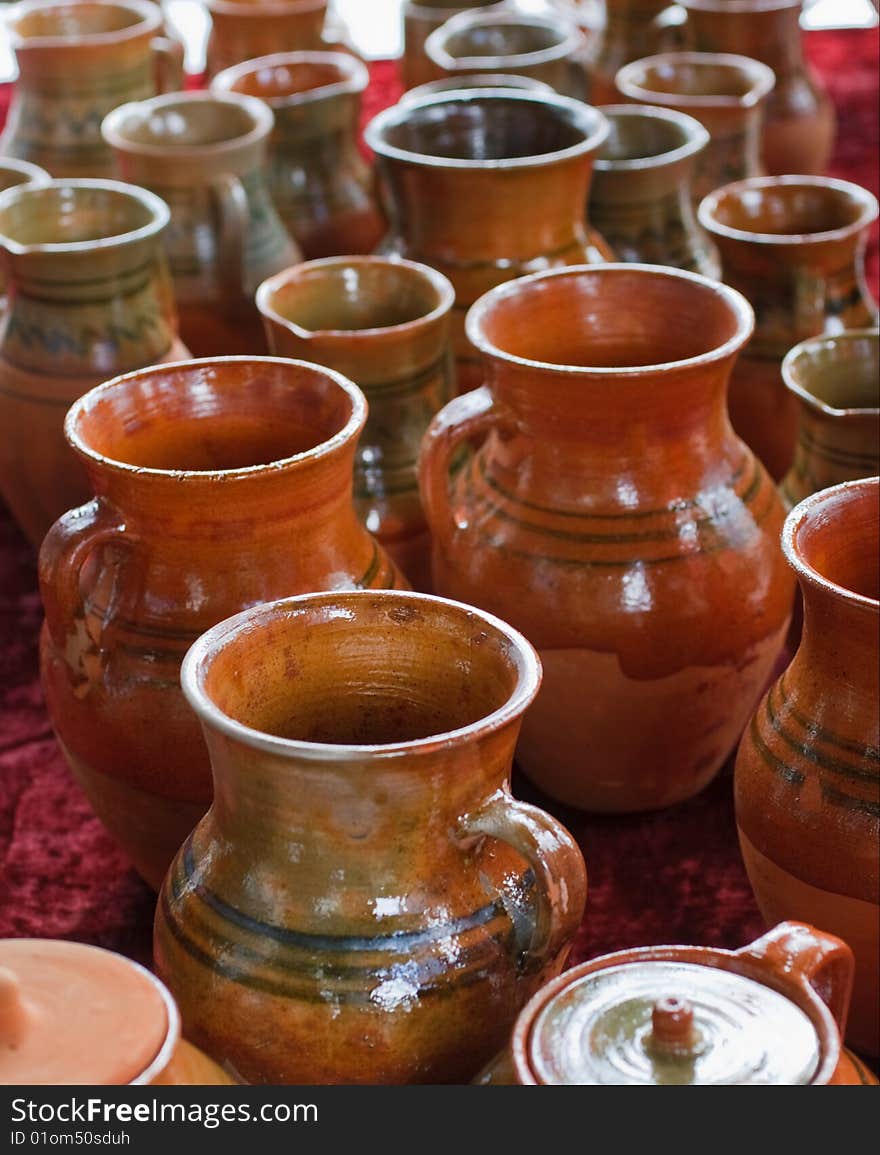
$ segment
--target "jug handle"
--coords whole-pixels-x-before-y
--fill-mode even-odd
[[[168,37],[157,36],[152,39],[150,45],[154,61],[157,94],[180,91],[184,86],[185,49],[183,43],[178,40]]]
[[[80,575],[83,567],[93,551],[109,543],[125,540],[127,544],[132,540],[119,513],[99,499],[94,499],[85,505],[67,512],[51,527],[40,548],[38,567],[40,589],[48,631],[55,645],[62,648],[75,620],[85,613],[80,587]],[[92,638],[97,646],[100,638]]]
[[[218,251],[219,273],[226,300],[234,307],[245,294],[245,247],[249,221],[249,211],[247,197],[241,180],[233,174],[220,174],[211,182],[211,193],[219,225],[218,234]]]
[[[838,938],[802,922],[786,921],[777,925],[756,941],[736,952],[736,956],[755,962],[764,970],[793,981],[810,994],[817,994],[828,1007],[837,1023],[842,1036],[845,1030],[854,976],[854,956],[849,946]]]
[[[573,837],[563,825],[546,812],[530,804],[514,799],[505,788],[491,796],[483,806],[461,818],[458,827],[458,837],[466,839],[482,836],[490,836],[506,843],[519,853],[534,871],[537,891],[537,907],[534,930],[522,964],[523,973],[534,973],[546,967],[562,954],[562,962],[581,923],[586,902],[587,880],[583,856]]]

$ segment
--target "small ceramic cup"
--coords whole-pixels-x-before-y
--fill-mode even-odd
[[[329,0],[204,0],[212,23],[206,48],[206,68],[209,76],[240,62],[280,51],[320,50]]]
[[[532,77],[522,75],[498,73],[456,74],[427,82],[404,92],[398,103],[415,103],[423,98],[455,90],[482,89],[517,89],[548,94],[554,91],[549,85]]]
[[[497,0],[493,3],[482,0],[404,0],[402,7],[403,32],[403,51],[400,64],[403,87],[408,90],[438,77],[438,70],[428,58],[425,52],[425,42],[430,34],[452,17],[460,13],[477,12],[492,14],[511,9],[508,0]]]

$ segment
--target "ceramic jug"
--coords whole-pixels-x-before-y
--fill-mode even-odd
[[[857,1049],[876,1056],[880,1049],[880,726],[880,484],[877,477],[839,484],[804,499],[788,515],[782,539],[783,549],[802,589],[803,611],[802,641],[789,667],[765,695],[747,729],[737,755],[734,781],[737,826],[744,861],[760,910],[769,924],[786,917],[818,921],[848,942],[856,957],[856,976],[846,1040]]]
[[[455,74],[424,83],[404,92],[400,98],[400,103],[410,103],[417,102],[422,98],[442,93],[464,89],[485,88],[519,89],[547,94],[552,94],[553,90],[549,85],[528,76],[497,73],[482,73],[480,74]]]
[[[181,87],[183,76],[183,45],[160,35],[163,19],[159,6],[144,0],[25,0],[10,7],[6,21],[18,69],[6,126],[0,139],[0,153],[36,163],[56,177],[113,177],[112,155],[100,134],[101,120],[113,107],[128,100],[146,99],[161,91]]]
[[[536,994],[519,1016],[508,1048],[475,1082],[486,1085],[878,1085],[873,1073],[840,1043],[853,979],[853,955],[846,943],[803,923],[786,922],[739,951],[693,946],[653,946],[601,956],[567,971]]]
[[[275,52],[320,50],[324,46],[323,33],[329,0],[204,0],[211,20],[206,50],[206,68],[209,76],[236,64]]]
[[[774,70],[777,84],[768,98],[762,135],[762,160],[768,174],[823,174],[831,156],[835,133],[834,106],[818,77],[805,61],[800,20],[804,0],[679,0],[685,11],[695,47],[703,51],[740,53],[762,61]]]
[[[146,365],[188,357],[188,349],[178,340],[172,289],[161,241],[169,219],[168,208],[157,196],[134,186],[108,181],[54,181],[41,187],[21,186],[0,193],[0,258],[5,269],[8,306],[0,327],[0,490],[17,522],[36,547],[56,517],[89,495],[85,474],[63,439],[63,420],[70,403],[107,377]]]
[[[0,1020],[3,1044],[0,1048],[0,1085],[26,1086],[41,1085],[227,1085],[234,1082],[224,1071],[181,1037],[179,1011],[166,987],[149,971],[124,956],[98,947],[70,941],[16,938],[0,940]]]
[[[432,417],[454,395],[454,369],[449,341],[449,317],[455,290],[440,272],[418,263],[372,256],[331,258],[303,263],[262,283],[256,295],[271,352],[330,366],[355,381],[365,393],[370,408],[355,460],[355,506],[362,519],[416,589],[430,591],[430,536],[419,498],[416,465],[421,440]]]
[[[402,9],[403,52],[400,63],[401,76],[404,89],[407,90],[439,77],[438,70],[425,53],[425,42],[430,34],[456,14],[476,12],[494,14],[510,10],[511,4],[506,0],[497,0],[493,3],[487,3],[483,0],[403,0]]]
[[[507,619],[538,648],[544,668],[544,686],[524,722],[516,762],[532,781],[560,802],[597,812],[642,811],[672,805],[697,793],[713,778],[733,748],[781,650],[795,589],[778,547],[784,509],[765,470],[729,427],[725,403],[726,377],[752,330],[752,312],[742,295],[693,273],[645,265],[607,264],[531,275],[490,291],[468,313],[468,335],[484,356],[487,385],[446,405],[428,429],[419,460],[422,497],[434,541],[433,574],[436,593],[470,602]],[[460,463],[467,442],[479,446]]]
[[[709,134],[696,119],[673,110],[635,105],[607,105],[600,108],[610,126],[609,134],[596,156],[589,200],[589,217],[621,261],[649,263],[693,270],[707,276],[718,276],[719,266],[712,244],[697,223],[692,201],[691,183],[696,162],[709,142]]]
[[[383,587],[403,582],[393,565],[356,518],[352,503],[352,470],[356,443],[367,414],[362,393],[342,376],[315,366],[274,358],[225,358],[151,368],[107,382],[74,404],[66,421],[66,437],[86,467],[95,499],[63,516],[47,535],[40,552],[40,587],[47,619],[41,637],[41,673],[49,716],[66,757],[99,817],[145,879],[157,888],[174,853],[211,802],[211,772],[197,722],[180,693],[178,668],[188,647],[205,629],[244,607],[287,594],[327,588]]]
[[[670,108],[697,118],[710,134],[710,141],[698,161],[692,187],[695,204],[721,185],[740,179],[761,175],[764,171],[759,157],[764,104],[775,83],[772,71],[760,62],[741,56],[685,52],[675,52],[637,60],[621,69],[616,78],[617,89],[627,100]]]
[[[782,376],[787,389],[794,395],[800,409],[794,463],[780,484],[780,494],[789,509],[813,493],[843,482],[880,474],[880,333],[876,330],[848,330],[836,336],[806,340],[789,351],[782,363]]]
[[[390,108],[371,120],[365,132],[387,190],[390,231],[382,249],[433,266],[449,277],[456,290],[456,318],[453,331],[459,391],[479,383],[480,361],[464,334],[463,317],[470,304],[495,285],[536,269],[609,259],[612,250],[584,221],[594,155],[608,133],[607,121],[596,109],[562,96],[505,90],[445,93]]]
[[[509,794],[509,773],[519,722],[540,684],[540,666],[528,642],[504,623],[469,607],[416,593],[313,594],[254,608],[212,629],[191,648],[182,670],[183,691],[202,722],[215,775],[215,804],[176,857],[157,907],[154,944],[157,966],[179,1002],[186,1031],[240,1077],[251,1083],[467,1083],[502,1044],[526,998],[562,967],[583,912],[586,885],[582,853],[558,820]]]
[[[730,386],[730,416],[737,433],[752,447],[777,482],[788,472],[794,458],[799,405],[783,382],[780,365],[789,348],[806,338],[876,325],[878,313],[864,279],[864,255],[869,228],[879,215],[876,197],[858,185],[825,177],[782,176],[737,182],[716,190],[701,203],[697,216],[720,250],[723,280],[746,294],[756,313],[755,335],[734,370]]]
[[[301,253],[284,226],[270,197],[267,150],[274,119],[267,105],[253,97],[232,93],[186,92],[117,107],[103,122],[102,133],[113,150],[118,171],[126,179],[149,188],[167,201],[172,214],[166,244],[179,312],[181,336],[195,356],[258,355],[268,351],[253,296],[260,281],[302,258]]]
[[[374,197],[370,170],[357,147],[362,96],[370,78],[364,63],[345,53],[282,52],[252,60],[223,71],[212,80],[211,91],[241,93],[262,99],[274,113],[274,127],[269,140],[268,181],[271,198],[288,232],[296,239],[306,259],[371,252],[385,233],[386,224]]]
[[[29,162],[6,157],[0,157],[0,193],[8,188],[24,185],[35,186],[41,186],[49,183],[51,178],[45,170]],[[0,310],[5,309],[5,303],[2,299],[5,294],[5,275],[0,265]]]

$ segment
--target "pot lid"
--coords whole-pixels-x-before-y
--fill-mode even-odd
[[[820,1062],[820,1041],[811,1020],[794,1002],[761,983],[733,972],[696,964],[658,960],[615,965],[579,977],[552,997],[536,1015],[528,1040],[528,1059],[537,1083],[563,1085],[796,1085],[809,1083]]]
[[[54,940],[12,939],[0,941],[0,1085],[127,1084],[141,1076],[158,1056],[169,1034],[169,997],[156,979],[143,968],[124,957],[96,947]]]

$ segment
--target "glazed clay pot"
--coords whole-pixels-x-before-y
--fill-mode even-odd
[[[41,187],[19,186],[0,194],[0,249],[8,292],[8,306],[0,334],[0,489],[15,519],[36,547],[54,520],[73,503],[87,499],[89,491],[84,472],[66,444],[62,432],[65,413],[72,402],[107,377],[149,364],[188,357],[188,350],[177,338],[172,289],[161,241],[170,216],[164,203],[144,189],[109,181],[55,181]]]
[[[434,540],[434,589],[504,616],[538,647],[544,668],[544,685],[523,726],[516,762],[533,781],[555,799],[587,810],[617,812],[662,808],[694,795],[712,779],[737,741],[783,643],[795,585],[778,548],[784,509],[766,472],[728,426],[724,389],[733,361],[752,330],[752,312],[740,294],[694,274],[651,266],[613,264],[532,275],[494,290],[471,308],[467,331],[485,358],[487,385],[446,405],[428,430],[420,458],[422,496]],[[465,442],[482,442],[450,482],[449,473]]]
[[[853,954],[843,941],[802,923],[785,922],[740,951],[693,946],[655,946],[607,954],[571,969],[537,993],[518,1017],[509,1048],[475,1081],[482,1085],[877,1085],[877,1078],[840,1044],[853,978]]]
[[[51,178],[45,170],[31,163],[7,157],[0,157],[0,193],[8,188],[24,185],[33,186],[42,186],[48,183]],[[0,266],[0,309],[5,308],[5,303],[1,300],[5,292],[5,276]]]
[[[206,48],[206,66],[209,77],[236,64],[275,52],[306,51],[320,50],[324,46],[323,33],[328,4],[327,0],[204,0],[212,22]]]
[[[850,943],[856,957],[856,976],[847,1039],[854,1048],[873,1055],[880,1053],[880,1004],[878,944],[880,940],[880,686],[880,495],[877,477],[835,486],[809,497],[793,509],[784,525],[783,548],[800,584],[804,607],[802,641],[790,666],[765,695],[743,738],[735,766],[736,817],[744,861],[760,910],[769,924],[788,916],[819,922]]]
[[[709,132],[710,140],[697,165],[692,187],[695,203],[725,183],[761,175],[760,144],[764,105],[774,83],[773,71],[759,62],[742,56],[684,52],[664,54],[635,61],[621,69],[616,78],[617,90],[630,101],[671,108],[695,117]]]
[[[453,329],[459,391],[478,385],[481,374],[478,356],[465,336],[463,320],[468,306],[493,286],[537,269],[610,259],[611,249],[589,229],[584,216],[595,154],[608,133],[607,122],[597,110],[569,98],[508,90],[447,93],[390,108],[369,122],[365,135],[387,189],[390,230],[382,249],[433,266],[448,276],[456,290],[456,317]]]
[[[142,0],[26,0],[10,7],[6,21],[19,72],[0,146],[0,154],[17,157],[40,165],[55,177],[113,177],[112,154],[100,135],[102,116],[124,101],[148,98],[165,89],[180,88],[183,78],[183,50],[181,44],[160,36],[163,19],[159,6]]]
[[[152,368],[107,382],[73,406],[66,422],[66,436],[86,467],[96,499],[60,519],[47,536],[40,553],[40,586],[47,618],[41,640],[41,671],[50,719],[70,765],[102,821],[146,880],[157,888],[172,857],[211,801],[210,765],[197,722],[179,691],[179,666],[188,647],[205,629],[240,609],[284,594],[331,588],[385,587],[403,580],[357,519],[352,504],[352,470],[356,442],[367,415],[363,396],[350,382],[326,369],[279,359],[227,358]]]
[[[181,336],[195,356],[257,355],[268,351],[253,297],[257,286],[265,277],[301,259],[300,251],[286,230],[270,197],[267,150],[274,119],[271,110],[261,101],[247,95],[188,92],[120,106],[103,121],[102,133],[113,150],[118,169],[123,178],[152,189],[168,203],[172,214],[166,244],[178,306]]]
[[[458,1083],[470,1081],[508,1035],[519,1009],[541,983],[560,971],[583,914],[586,882],[582,855],[567,831],[549,814],[511,798],[508,779],[519,723],[540,682],[540,668],[531,646],[508,625],[468,607],[414,593],[317,594],[257,607],[209,631],[190,651],[182,669],[183,690],[202,721],[215,775],[215,804],[176,858],[157,907],[154,944],[157,967],[178,999],[187,1032],[248,1083]]]
[[[548,85],[531,77],[519,75],[483,73],[485,74],[458,74],[427,82],[403,93],[400,99],[401,104],[417,102],[423,98],[446,92],[477,88],[482,89],[489,88],[518,89],[547,94],[551,94],[554,90]]]
[[[869,227],[878,215],[876,198],[861,186],[829,178],[788,176],[742,181],[720,188],[701,203],[697,216],[720,250],[723,280],[746,294],[756,313],[755,335],[736,366],[730,384],[730,416],[737,433],[753,448],[777,482],[786,474],[792,463],[797,435],[799,405],[783,382],[779,365],[790,348],[806,338],[877,324],[877,309],[864,280],[864,254]]]
[[[842,482],[880,474],[880,335],[877,330],[850,330],[831,337],[808,340],[794,347],[786,356],[782,365],[783,381],[799,405],[798,432],[794,463],[780,484],[781,497],[789,508],[814,493]]]
[[[425,42],[430,34],[455,15],[462,13],[474,13],[496,14],[512,8],[507,0],[499,0],[493,4],[479,0],[403,0],[402,10],[403,22],[403,51],[400,65],[403,88],[407,90],[439,77],[439,71],[426,55]]]
[[[693,118],[673,110],[633,105],[611,105],[600,108],[611,129],[595,160],[589,200],[589,217],[621,261],[649,263],[687,269],[709,276],[718,276],[719,266],[714,249],[696,220],[692,202],[691,183],[695,164],[710,140],[707,131]]]
[[[361,96],[370,80],[366,65],[346,53],[279,53],[249,61],[221,72],[211,83],[212,92],[239,92],[262,100],[273,110],[274,126],[269,142],[268,181],[271,198],[288,232],[295,238],[306,258],[371,252],[384,234],[386,225],[373,196],[371,173],[358,148]]]
[[[147,970],[121,955],[96,947],[68,941],[18,938],[0,940],[0,1026],[3,1044],[0,1048],[0,1085],[28,1086],[39,1085],[227,1085],[233,1082],[223,1070],[180,1036],[180,1014],[167,988]]]
[[[256,295],[272,353],[327,365],[355,381],[367,396],[369,411],[355,460],[355,506],[362,520],[417,589],[429,590],[431,540],[419,498],[416,464],[421,439],[432,417],[454,393],[448,321],[455,290],[442,274],[426,266],[402,260],[377,257],[342,257],[303,263],[262,283]]]
[[[804,58],[800,18],[803,0],[679,0],[687,12],[688,22],[696,48],[711,52],[731,52],[753,57],[772,68],[776,76],[776,85],[767,102],[762,137],[762,159],[765,170],[771,174],[823,174],[831,156],[835,132],[835,117],[833,104],[817,76],[808,66]]]

